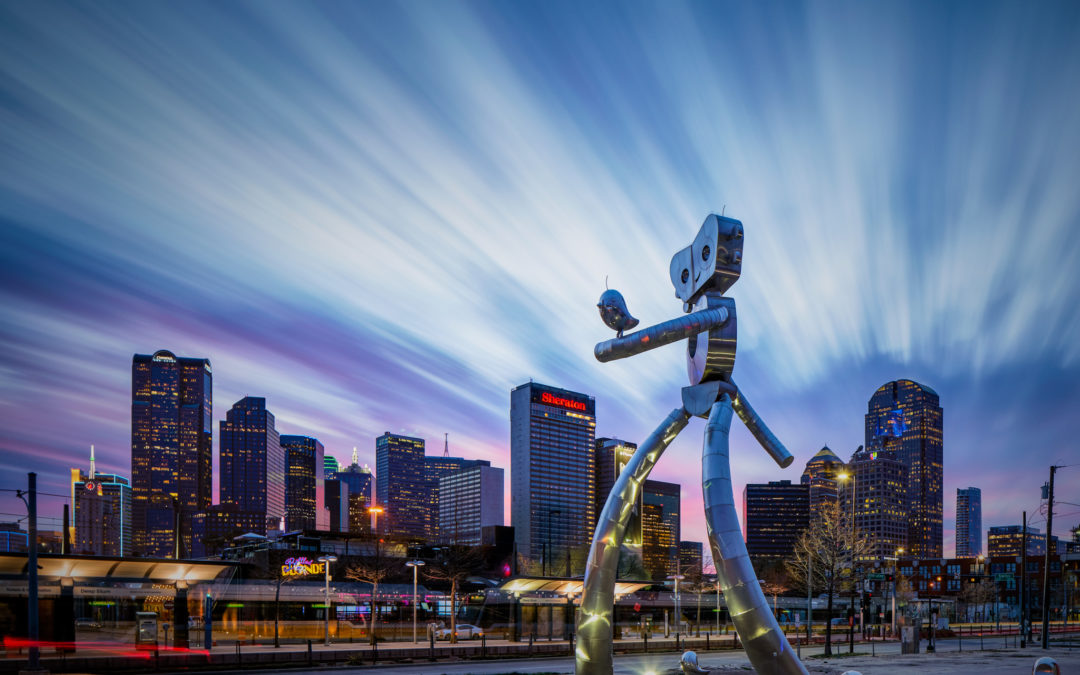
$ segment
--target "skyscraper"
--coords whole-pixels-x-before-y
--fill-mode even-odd
[[[810,514],[810,487],[808,483],[793,484],[788,479],[761,484],[746,484],[743,494],[743,521],[746,533],[746,548],[752,559],[767,558],[789,559],[793,556],[795,543],[809,524]]]
[[[686,541],[679,542],[679,564],[678,568],[680,574],[689,575],[700,577],[703,569],[703,552],[704,548],[702,542]]]
[[[427,492],[426,501],[429,506],[425,520],[425,539],[433,541],[442,539],[439,531],[440,517],[440,492],[439,487],[441,478],[451,475],[466,468],[478,466],[490,466],[490,462],[486,460],[471,460],[458,457],[440,456],[424,456],[424,468],[427,485]]]
[[[324,465],[324,448],[321,442],[311,437],[295,435],[280,435],[279,442],[285,453],[286,469],[285,506],[286,530],[329,530],[329,516],[325,506]]]
[[[328,454],[324,454],[324,479],[333,479],[333,474],[337,473],[340,469],[339,461],[334,457]]]
[[[981,538],[981,489],[974,487],[969,487],[965,489],[957,489],[956,502],[956,518],[955,551],[956,557],[976,557],[982,553]]]
[[[180,555],[185,556],[191,549],[191,520],[194,514],[208,508],[211,503],[212,477],[212,374],[209,360],[200,358],[180,358],[168,351],[162,350],[151,355],[134,354],[132,368],[132,516],[134,553],[155,558],[175,556],[178,547],[174,532],[180,531]]]
[[[868,412],[865,418],[865,446],[892,448],[905,470],[905,507],[908,525],[906,555],[929,558],[943,556],[943,456],[942,411],[938,394],[928,387],[909,380],[899,380],[882,385],[868,401]]]
[[[339,479],[326,479],[325,484],[325,505],[329,513],[329,530],[333,532],[349,532],[349,520],[350,516],[349,501],[349,492],[348,485]]]
[[[993,526],[988,529],[988,540],[987,555],[991,557],[1004,556],[1020,556],[1023,549],[1024,533],[1022,524],[1013,526]],[[1046,549],[1046,535],[1042,534],[1039,528],[1027,526],[1027,552],[1028,556],[1045,554]],[[1054,545],[1056,549],[1057,537],[1052,537]]]
[[[72,539],[72,552],[76,554],[107,556],[129,556],[132,552],[132,489],[127,478],[114,474],[96,472],[94,456],[91,449],[90,471],[86,474],[79,469],[72,469],[72,484],[74,535]]]
[[[646,479],[643,486],[642,509],[642,553],[645,570],[655,579],[661,579],[676,572],[679,558],[679,544],[681,540],[681,488],[679,484]]]
[[[504,470],[485,464],[476,464],[445,474],[439,479],[438,488],[440,510],[437,529],[440,542],[468,546],[479,546],[482,541],[482,528],[492,526],[502,526],[504,522],[503,502]]]
[[[807,485],[809,489],[809,504],[812,513],[817,513],[824,504],[837,502],[838,496],[837,475],[846,470],[844,463],[828,446],[823,446],[807,463],[801,478],[801,483]]]
[[[854,527],[857,534],[865,536],[871,545],[862,559],[869,560],[880,559],[884,556],[894,556],[899,548],[906,548],[908,524],[905,508],[905,468],[886,444],[882,445],[880,436],[869,449],[860,448],[854,453],[848,466],[849,477],[841,492],[841,508],[844,515],[852,512],[852,489],[854,493]]]
[[[616,480],[627,463],[632,457],[637,448],[637,444],[617,439],[604,437],[595,440],[596,494],[595,514],[598,520]],[[639,492],[630,521],[627,527],[624,542],[625,546],[641,547],[641,513],[642,493]]]
[[[228,510],[243,513],[243,523],[262,523],[258,533],[263,534],[270,530],[278,529],[285,514],[285,452],[281,447],[274,416],[265,406],[265,398],[248,396],[235,403],[226,415],[226,420],[220,422],[220,505]]]
[[[334,474],[334,478],[343,482],[348,486],[349,512],[349,531],[353,533],[369,533],[371,520],[368,510],[372,503],[373,476],[370,469],[367,465],[361,467],[358,462],[357,451],[354,447],[351,465]]]
[[[376,500],[385,511],[377,519],[379,533],[417,540],[425,540],[428,534],[431,515],[429,482],[425,470],[424,452],[425,444],[423,439],[393,434],[387,431],[376,439]]]
[[[511,519],[519,554],[535,562],[543,561],[547,570],[565,569],[564,564],[554,564],[569,559],[576,550],[582,561],[590,543],[595,522],[595,400],[584,394],[530,382],[516,387],[511,393]]]

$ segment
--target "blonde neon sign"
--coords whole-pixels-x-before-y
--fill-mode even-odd
[[[325,562],[313,562],[309,559],[305,557],[298,557],[286,559],[281,570],[282,576],[304,576],[325,573]]]

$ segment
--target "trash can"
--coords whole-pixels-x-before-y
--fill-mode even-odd
[[[900,631],[901,643],[901,654],[915,654],[919,653],[919,624],[908,626],[903,626]]]
[[[158,618],[156,612],[136,612],[136,626],[135,643],[136,649],[149,650],[157,650],[157,644]]]

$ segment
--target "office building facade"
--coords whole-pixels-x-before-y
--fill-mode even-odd
[[[988,529],[987,542],[987,556],[1022,556],[1024,533],[1022,525],[1014,526],[993,526]],[[1046,551],[1046,536],[1037,528],[1029,526],[1026,533],[1027,543],[1027,556],[1045,555]],[[1057,536],[1051,539],[1055,548],[1050,552],[1057,553]]]
[[[360,466],[356,460],[356,453],[354,449],[353,461],[349,466],[334,474],[334,478],[343,482],[348,486],[349,502],[349,531],[356,534],[365,534],[371,532],[371,520],[368,508],[372,505],[373,475],[368,465]]]
[[[425,441],[421,439],[386,432],[376,439],[376,502],[385,510],[377,519],[379,533],[420,541],[425,540],[430,532],[431,498],[429,483],[425,469]]]
[[[810,494],[811,486],[807,483],[792,484],[788,479],[761,484],[746,484],[743,493],[743,518],[747,551],[753,560],[764,558],[789,559],[793,557],[796,542],[810,522]]]
[[[943,443],[942,424],[943,414],[938,394],[930,388],[910,380],[899,380],[882,385],[869,400],[865,424],[865,447],[883,447],[892,452],[905,469],[905,510],[908,525],[905,548],[911,556],[939,557],[943,555]]]
[[[964,489],[957,488],[956,501],[956,517],[955,550],[956,557],[977,557],[982,553],[981,500],[981,489],[974,487],[969,487]]]
[[[593,397],[580,393],[531,382],[517,387],[511,391],[511,519],[519,555],[540,565],[542,571],[564,567],[553,563],[575,558],[579,561],[572,573],[582,572],[596,519],[595,452],[595,402]]]
[[[837,476],[847,470],[844,462],[827,446],[823,446],[807,463],[801,478],[801,483],[807,486],[810,509],[813,514],[818,514],[824,505],[838,503],[838,485]]]
[[[596,495],[595,512],[598,520],[616,480],[637,449],[637,444],[619,439],[606,437],[595,439]],[[638,492],[624,540],[624,546],[641,548],[641,515],[642,493]]]
[[[132,488],[127,478],[114,474],[98,473],[92,459],[90,473],[85,473],[78,469],[72,469],[73,521],[72,553],[79,555],[118,556],[130,556],[133,550],[132,505]]]
[[[486,460],[471,460],[443,455],[444,456],[424,456],[424,468],[427,485],[427,502],[429,506],[427,516],[425,520],[425,538],[429,541],[442,540],[439,530],[440,518],[440,496],[439,485],[441,478],[451,475],[466,468],[478,466],[490,466],[490,462]]]
[[[681,540],[681,488],[678,484],[646,479],[643,485],[642,510],[642,557],[646,573],[654,579],[662,579],[677,572],[679,558],[679,544]]]
[[[324,479],[332,479],[334,474],[340,470],[340,465],[338,460],[334,457],[324,453]]]
[[[275,424],[275,417],[266,407],[265,398],[249,396],[237,401],[226,414],[226,420],[220,422],[220,505],[232,513],[257,514],[263,522],[253,532],[260,534],[279,529],[285,513],[286,475],[286,459]],[[245,524],[259,522],[246,514],[242,519]]]
[[[472,465],[446,474],[439,478],[438,487],[439,502],[438,539],[441,543],[470,546],[481,545],[483,527],[502,526],[504,521],[504,470],[484,463]]]
[[[285,529],[291,531],[297,530],[329,530],[329,515],[325,505],[324,448],[321,442],[312,437],[296,435],[280,435],[279,442],[285,454],[286,469],[285,488]]]
[[[350,528],[350,508],[348,484],[338,479],[327,479],[325,483],[325,505],[329,514],[329,530],[336,533],[348,532]]]
[[[848,466],[848,478],[840,485],[841,509],[845,516],[853,512],[855,532],[869,541],[869,547],[861,560],[874,560],[897,555],[898,550],[906,548],[909,527],[905,509],[905,466],[896,458],[896,453],[881,446],[879,438],[874,441],[875,445],[868,449],[860,448],[853,454]],[[854,493],[854,510],[851,500]]]
[[[162,557],[185,556],[191,551],[191,518],[210,507],[212,496],[212,370],[208,359],[178,357],[164,349],[151,355],[134,355],[132,364],[131,467],[133,546],[135,555]]]
[[[692,578],[700,578],[703,571],[703,542],[681,541],[679,544],[679,573]]]

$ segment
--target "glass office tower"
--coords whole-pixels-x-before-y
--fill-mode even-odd
[[[134,354],[132,368],[132,406],[131,439],[133,551],[135,555],[158,557],[186,556],[191,550],[191,520],[193,515],[210,507],[212,483],[212,374],[209,360],[200,358],[182,358],[162,349],[152,355]],[[179,543],[174,535],[177,531],[181,534]]]
[[[118,475],[95,472],[91,463],[91,473],[87,474],[78,469],[72,469],[72,491],[74,498],[73,516],[74,532],[71,552],[80,555],[115,556],[129,556],[132,552],[132,489],[127,478]]]
[[[595,402],[593,397],[580,393],[531,382],[517,387],[511,391],[511,519],[519,554],[539,567],[541,572],[564,574],[569,560],[572,573],[582,573],[595,522]]]
[[[244,513],[243,523],[258,523],[253,514],[258,514],[263,524],[257,533],[261,534],[278,529],[285,514],[285,452],[281,446],[273,414],[266,409],[265,398],[248,396],[235,403],[227,413],[226,420],[220,422],[220,505],[229,510]]]
[[[956,557],[976,557],[982,553],[981,538],[981,489],[974,487],[969,487],[965,489],[957,489],[956,502],[956,517],[955,550]]]
[[[938,394],[930,388],[909,380],[899,380],[882,385],[868,401],[868,412],[865,418],[865,447],[870,448],[878,446],[890,449],[906,471],[904,494],[908,526],[905,554],[915,557],[943,557],[943,454],[942,411]]]
[[[788,479],[760,484],[746,484],[743,494],[743,519],[747,552],[753,560],[765,557],[783,559],[788,559],[793,556],[795,543],[810,522],[810,485],[806,483],[793,484]]]
[[[431,494],[425,468],[425,441],[421,439],[386,432],[376,439],[376,501],[385,511],[377,517],[378,533],[420,541],[427,540],[431,515]]]
[[[669,575],[675,574],[678,566],[679,546],[681,539],[681,486],[677,484],[653,480],[646,480],[643,485],[642,510],[642,551],[645,570],[655,579],[662,579]]]
[[[324,484],[324,448],[321,442],[312,437],[296,435],[280,435],[279,442],[285,453],[286,463],[285,513],[286,523],[286,530],[329,530],[329,518],[325,507]]]

